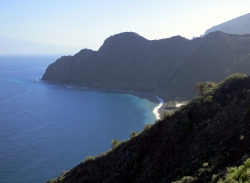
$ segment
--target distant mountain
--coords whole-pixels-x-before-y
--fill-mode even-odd
[[[239,34],[241,35],[246,34],[250,34],[250,12],[249,14],[243,15],[239,17],[233,19],[221,24],[214,26],[206,31],[204,35],[206,35],[211,32],[220,31],[231,34]]]
[[[55,45],[47,44],[37,43],[26,41],[20,39],[8,38],[4,37],[0,37],[0,55],[14,55],[33,54],[72,54],[76,52],[80,48],[68,46]]]
[[[63,56],[55,62],[48,66],[42,78],[44,80],[76,84],[89,87],[110,89],[131,90],[146,93],[150,93],[158,95],[167,100],[177,96],[187,98],[191,98],[195,96],[194,88],[197,81],[213,81],[217,82],[233,73],[238,72],[250,74],[250,35],[232,35],[220,32],[213,32],[204,37],[191,40],[186,39],[180,36],[170,37],[172,38],[151,41],[146,39],[135,33],[129,32],[125,32],[107,38],[98,51],[94,51],[86,49],[82,50],[73,56]]]

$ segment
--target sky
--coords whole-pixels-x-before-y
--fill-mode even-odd
[[[147,39],[151,40],[167,38],[178,35],[191,39],[193,36],[197,37],[205,33],[206,29],[245,14],[250,13],[250,0],[218,0],[214,1],[202,0],[110,0],[38,0],[0,0],[0,37],[16,38],[28,41],[47,44],[71,46],[79,48],[87,48],[97,50],[109,36],[123,32],[135,32]]]

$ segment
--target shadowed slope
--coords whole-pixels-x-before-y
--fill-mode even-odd
[[[74,56],[62,57],[48,67],[42,78],[43,80],[54,81],[83,85],[87,87],[103,88],[109,89],[132,90],[145,93],[150,93],[158,95],[167,100],[176,96],[194,97],[193,86],[199,81],[213,81],[218,82],[232,73],[239,72],[250,74],[250,35],[242,35],[244,36],[226,34],[221,32],[214,32],[202,38],[198,38],[191,40],[178,36],[166,39],[149,41],[135,33],[122,33],[109,37],[104,43],[98,51],[94,51],[86,49],[82,50]]]
[[[88,183],[107,182],[139,182],[143,183],[152,182],[169,182],[174,181],[184,176],[192,176],[192,182],[210,182],[214,173],[219,176],[212,180],[216,181],[221,176],[228,166],[233,166],[241,164],[245,160],[243,157],[249,154],[250,127],[249,123],[250,117],[250,78],[242,74],[236,74],[229,77],[224,81],[215,86],[211,91],[202,97],[197,97],[186,106],[182,107],[172,115],[168,116],[164,119],[157,122],[152,126],[146,126],[144,130],[127,141],[115,145],[112,150],[97,157],[88,158],[83,162],[68,172],[60,176],[58,179],[49,181],[50,183],[61,182],[84,182]]]

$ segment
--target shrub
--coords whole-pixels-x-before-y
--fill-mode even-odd
[[[217,85],[215,82],[208,81],[206,82],[200,82],[196,83],[195,89],[194,89],[197,93],[197,94],[201,96],[208,93],[209,92]]]
[[[92,156],[88,156],[83,160],[83,164],[84,163],[88,161],[90,161],[96,159]]]
[[[147,130],[151,128],[153,125],[154,124],[148,124],[144,126],[143,130]]]
[[[196,178],[190,176],[186,176],[181,179],[181,180],[173,182],[171,183],[190,183],[196,180]]]
[[[213,97],[210,95],[208,96],[203,100],[206,102],[213,103]]]
[[[164,119],[166,117],[171,116],[171,112],[165,111],[164,111],[162,116],[164,116],[162,118]]]
[[[113,148],[118,146],[121,142],[118,140],[112,140],[111,143],[112,143],[111,147]]]
[[[138,133],[134,131],[133,130],[130,134],[130,138],[131,138],[135,137]]]
[[[246,74],[238,73],[234,73],[236,74],[232,74],[225,79],[225,80],[238,79],[243,79],[247,77],[247,75]]]
[[[218,183],[223,183],[240,182],[244,183],[246,182],[250,182],[250,158],[244,162],[244,164],[238,167],[231,167],[227,169],[227,173],[225,177],[224,178],[219,180]]]

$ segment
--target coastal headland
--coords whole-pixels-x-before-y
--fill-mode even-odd
[[[182,177],[190,182],[204,182],[217,181],[226,177],[227,173],[227,167],[242,165],[249,156],[250,152],[247,143],[250,137],[248,133],[249,111],[249,78],[246,74],[250,75],[250,35],[237,35],[220,32],[213,32],[203,37],[188,40],[180,36],[176,36],[166,39],[150,41],[135,33],[128,32],[115,35],[106,39],[98,51],[84,49],[73,56],[63,56],[49,66],[43,76],[42,80],[75,85],[89,88],[128,91],[143,93],[158,96],[159,104],[154,111],[158,119],[154,124],[147,124],[142,132],[130,134],[130,140],[124,141],[112,140],[112,149],[96,157],[89,157],[69,172],[65,172],[58,178],[48,182],[144,182],[170,182],[178,180]],[[200,92],[200,96],[190,101],[198,94],[193,90],[200,81],[205,83],[210,80],[216,83],[207,93]],[[155,112],[160,110],[161,117]],[[246,73],[244,74],[232,74],[234,73]]]
[[[135,33],[130,32],[126,32],[111,36],[105,40],[103,44],[98,51],[84,49],[73,56],[63,56],[48,66],[42,78],[44,80],[77,85],[85,87],[101,89],[116,89],[126,91],[132,91],[157,95],[165,101],[175,101],[176,99],[183,101],[194,98],[196,94],[194,91],[195,84],[200,81],[204,82],[209,81],[219,82],[231,74],[239,72],[242,73],[250,74],[249,56],[250,48],[250,35],[238,35],[228,34],[221,32],[213,32],[203,37],[189,40],[180,36],[175,36],[170,38],[158,40],[148,40]]]

